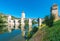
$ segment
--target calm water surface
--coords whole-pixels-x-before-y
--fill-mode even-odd
[[[0,34],[0,41],[25,41],[24,37],[22,37],[21,33],[22,33],[20,29],[16,30],[11,31],[13,32],[5,32]]]
[[[19,29],[15,29],[14,27],[10,26],[12,27],[8,27],[4,28],[6,27],[1,28],[0,26],[0,29],[3,29],[1,30],[0,31],[0,41],[26,41],[24,37],[22,35],[22,31]],[[34,26],[38,26],[38,24],[36,24],[31,27],[33,28]],[[10,28],[14,28],[13,30]],[[28,30],[25,31],[27,32]],[[27,26],[26,30],[27,28],[28,28]]]

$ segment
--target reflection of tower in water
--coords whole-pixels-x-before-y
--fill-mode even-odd
[[[22,36],[25,36],[25,31],[23,29],[22,34]]]

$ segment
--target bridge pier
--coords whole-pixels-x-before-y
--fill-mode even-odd
[[[41,27],[42,23],[42,19],[40,18],[38,18],[38,24],[39,30]]]
[[[28,22],[29,25],[29,33],[32,29],[32,19],[29,18],[29,21],[28,19],[29,23]]]

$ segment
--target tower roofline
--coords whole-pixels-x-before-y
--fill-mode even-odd
[[[25,13],[23,9],[22,13]]]
[[[55,2],[53,5],[54,8],[54,6],[58,6]]]

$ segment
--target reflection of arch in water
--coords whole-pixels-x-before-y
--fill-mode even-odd
[[[12,24],[10,25],[9,23],[7,27],[9,32],[13,31],[11,30],[14,29],[14,24]]]
[[[15,29],[19,29],[19,26],[15,25]]]
[[[11,26],[8,25],[7,28],[8,28],[8,32],[11,32],[12,30]]]
[[[18,28],[19,26],[19,22],[18,21],[20,20],[15,19],[14,22],[15,29],[20,29]]]

